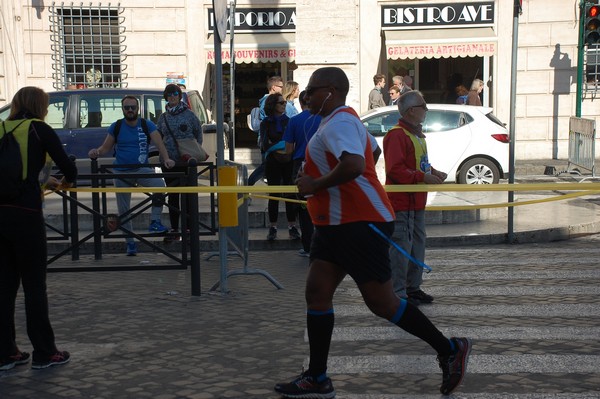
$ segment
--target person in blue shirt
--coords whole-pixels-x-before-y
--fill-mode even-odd
[[[133,167],[114,168],[113,173],[136,173],[145,174],[154,173],[154,168],[148,166],[149,147],[148,138],[156,145],[163,163],[168,168],[172,168],[176,162],[170,158],[165,146],[155,124],[149,120],[145,122],[148,129],[148,135],[143,130],[141,120],[138,116],[139,108],[139,100],[133,96],[126,96],[121,100],[124,119],[111,124],[104,142],[100,147],[90,150],[88,154],[90,158],[95,159],[99,156],[109,153],[115,148],[115,165],[126,165],[139,164],[139,166]],[[151,223],[149,227],[149,232],[164,233],[169,230],[161,224],[161,216],[164,201],[161,194],[153,195],[151,215]],[[146,187],[165,187],[165,182],[160,176],[122,180],[118,178],[114,180],[115,187],[131,187],[135,185]],[[116,193],[118,211],[120,215],[126,214],[130,209],[131,193]],[[137,255],[137,247],[133,237],[127,237],[127,256],[133,256]],[[129,220],[122,225],[127,231],[132,231],[132,222]],[[116,140],[114,132],[117,122],[121,125]]]
[[[294,181],[305,159],[306,146],[308,142],[317,130],[321,121],[321,116],[310,113],[305,98],[305,91],[302,91],[299,96],[299,100],[302,112],[292,117],[289,121],[283,136],[285,143],[286,153],[292,154],[293,164],[293,169],[292,174]],[[310,245],[314,228],[309,214],[305,205],[299,205],[297,210],[299,223],[301,231],[302,248],[299,252],[299,256],[308,257],[310,252]]]

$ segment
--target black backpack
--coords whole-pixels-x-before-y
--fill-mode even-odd
[[[0,140],[0,170],[2,174],[3,186],[0,192],[0,203],[5,203],[13,201],[19,197],[23,189],[25,180],[23,177],[23,161],[20,146],[13,133],[25,120],[23,120],[10,131],[6,131],[5,121],[2,122],[2,127],[4,134]]]

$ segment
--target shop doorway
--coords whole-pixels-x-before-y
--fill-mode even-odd
[[[296,68],[295,62],[274,62],[270,63],[243,63],[235,65],[235,148],[256,148],[257,134],[248,128],[247,121],[247,116],[254,107],[258,106],[258,101],[267,93],[266,84],[268,78],[277,75],[281,76],[284,82],[293,79],[293,72]],[[231,123],[230,90],[230,70],[229,63],[225,63],[223,68],[224,118],[225,123]]]
[[[454,89],[459,85],[464,85],[468,90],[473,80],[477,78],[487,82],[488,69],[491,77],[491,69],[483,67],[492,64],[486,61],[490,57],[457,57],[459,58],[421,59],[388,60],[389,79],[395,75],[408,76],[412,77],[412,88],[421,91],[428,102],[433,103],[447,103],[454,104],[457,97]]]

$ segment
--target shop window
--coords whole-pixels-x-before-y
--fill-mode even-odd
[[[52,50],[54,88],[58,90],[63,89],[105,87],[127,87],[126,83],[124,45],[123,7],[107,5],[90,6],[76,5],[67,6],[62,3],[58,6],[54,2],[50,8],[51,39],[53,43]]]
[[[590,93],[593,99],[596,96],[600,88],[600,44],[591,44],[586,48],[585,67],[585,94]]]

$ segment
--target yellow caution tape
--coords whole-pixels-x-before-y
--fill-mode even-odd
[[[451,210],[460,210],[498,208],[522,206],[569,199],[583,196],[600,194],[600,183],[583,182],[581,183],[534,183],[512,184],[470,185],[465,184],[417,185],[388,185],[384,187],[387,192],[528,192],[551,191],[559,192],[574,191],[574,192],[542,199],[488,204],[459,205],[455,206],[429,206],[425,209],[432,211]],[[224,193],[240,193],[245,195],[238,200],[239,207],[247,197],[252,197],[278,200],[303,204],[307,201],[266,195],[264,193],[271,194],[276,193],[289,194],[298,193],[297,186],[260,186],[208,186],[186,187],[114,187],[94,188],[90,187],[70,188],[66,190],[81,193],[164,193],[194,193],[201,194]],[[53,192],[49,191],[46,195]]]

